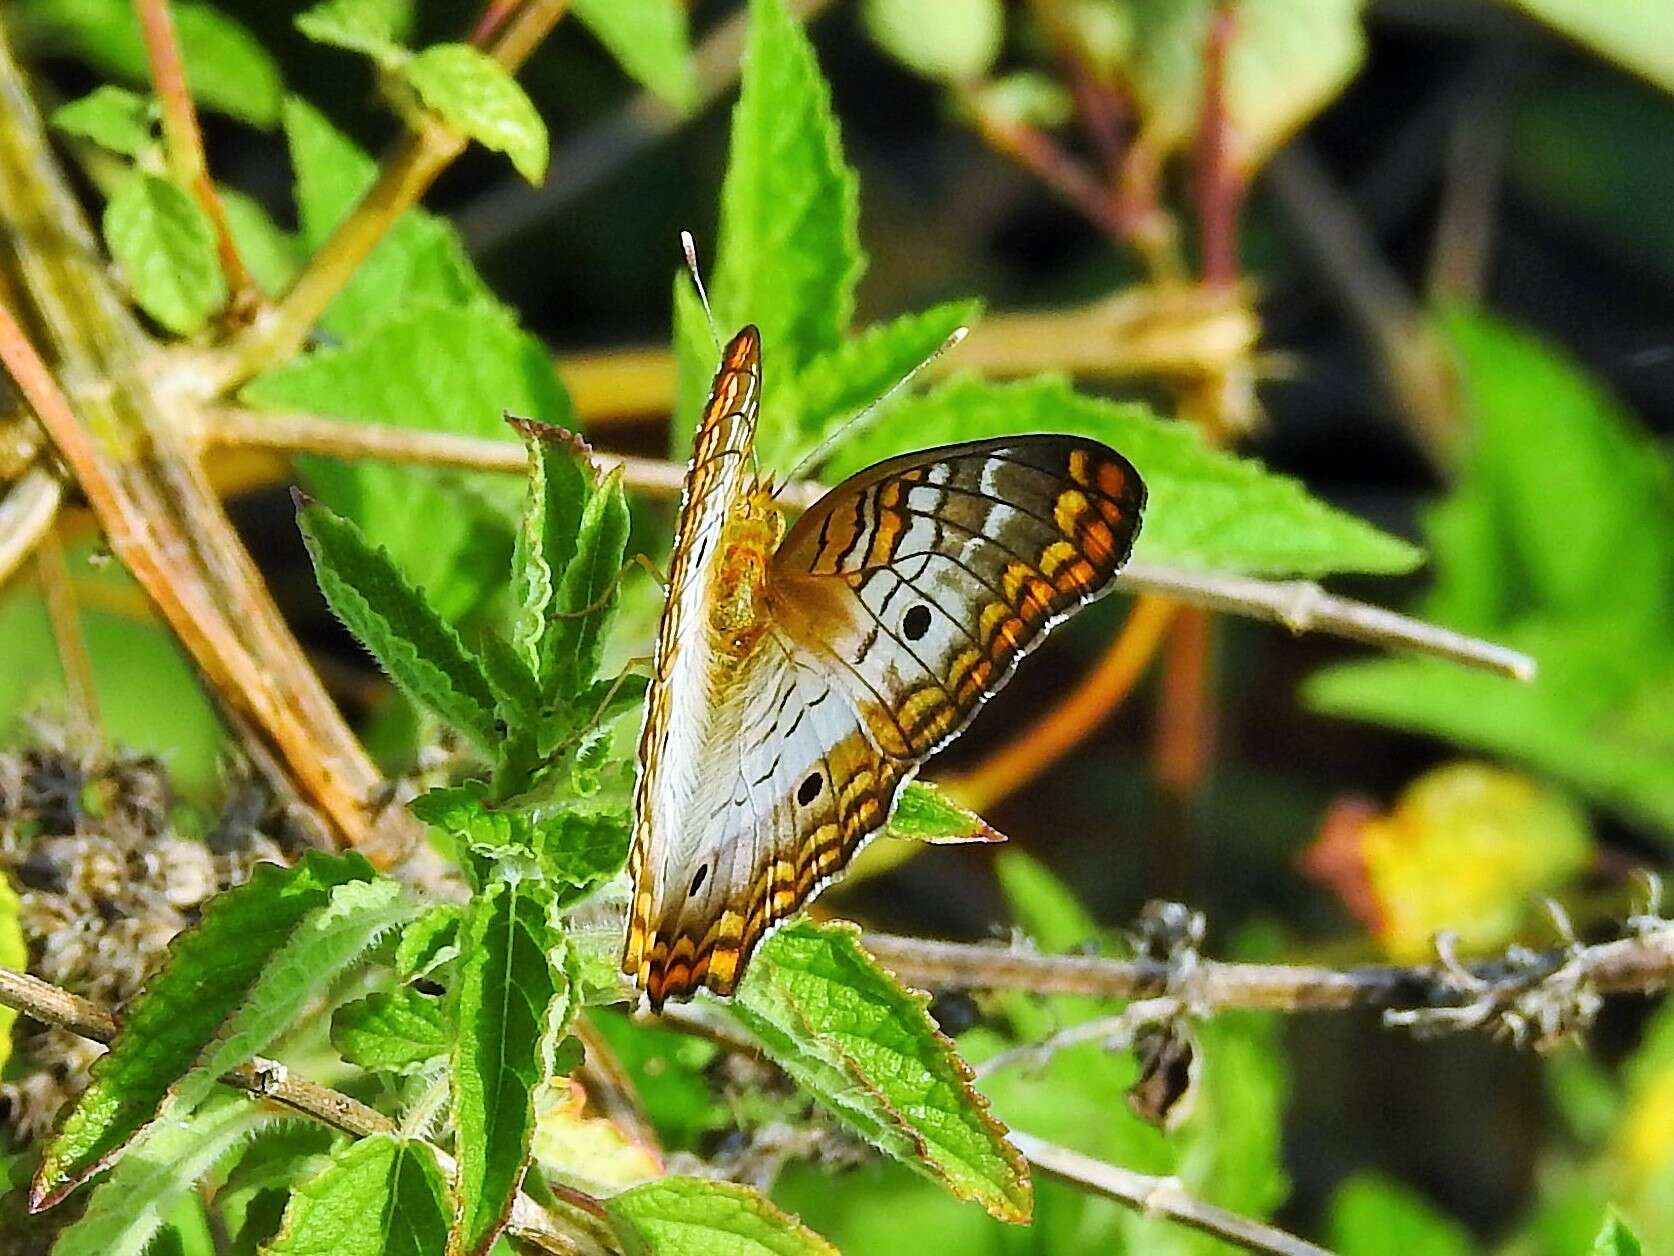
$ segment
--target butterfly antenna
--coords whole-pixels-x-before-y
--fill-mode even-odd
[[[969,331],[969,327],[961,326],[955,329],[938,347],[896,381],[889,389],[837,426],[806,454],[802,457],[781,483],[775,493],[820,465],[841,442],[849,438],[921,372],[965,339]]]
[[[693,281],[700,299],[717,353],[721,352],[722,344],[704,283],[700,273],[694,237],[690,231],[684,229],[679,232],[683,255],[689,273]]]

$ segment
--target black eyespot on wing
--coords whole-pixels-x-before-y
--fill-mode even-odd
[[[706,863],[700,866],[693,879],[689,892],[689,897],[695,897],[699,892],[706,879],[709,867]]]
[[[819,795],[823,785],[823,777],[821,773],[813,772],[801,783],[797,793],[797,799],[800,805],[806,806],[812,803]]]
[[[909,608],[903,618],[903,631],[908,640],[917,641],[927,633],[931,623],[931,614],[928,608],[920,603]]]

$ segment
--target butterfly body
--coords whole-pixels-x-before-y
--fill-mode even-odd
[[[1024,436],[972,442],[891,459],[856,475],[815,503],[787,532],[771,491],[749,465],[760,392],[760,339],[747,327],[727,347],[696,437],[683,495],[640,747],[631,869],[634,889],[622,966],[654,1009],[703,987],[728,996],[766,932],[818,893],[888,821],[900,790],[929,755],[957,734],[1051,625],[1106,590],[1136,536],[1145,490],[1131,464],[1097,442],[1074,437]]]

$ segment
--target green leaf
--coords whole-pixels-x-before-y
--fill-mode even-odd
[[[1591,1248],[1591,1256],[1641,1256],[1642,1248],[1638,1239],[1616,1211],[1612,1208],[1607,1213],[1602,1227]]]
[[[697,102],[697,80],[691,52],[685,5],[676,0],[575,0],[572,7],[578,19],[589,28],[629,74],[677,110],[688,113]]]
[[[394,957],[394,967],[404,981],[425,976],[458,955],[457,936],[464,909],[454,904],[440,904],[430,908],[404,929]]]
[[[1361,0],[1240,0],[1230,6],[1232,27],[1225,72],[1228,157],[1242,169],[1253,170],[1341,91],[1358,70],[1365,53],[1360,19]],[[1144,118],[1147,134],[1162,148],[1182,147],[1196,131],[1202,108],[1204,51],[1216,0],[1131,0],[1133,54],[1127,69]]]
[[[1578,625],[1531,620],[1496,631],[1496,639],[1534,655],[1539,669],[1534,682],[1523,683],[1428,659],[1384,659],[1340,665],[1313,675],[1303,686],[1304,701],[1317,711],[1440,736],[1452,742],[1518,760],[1674,836],[1674,646],[1648,648],[1632,628],[1601,623]]]
[[[867,0],[861,11],[869,34],[889,54],[908,67],[929,79],[952,85],[971,84],[984,78],[999,54],[1005,34],[1004,11],[1000,0]]]
[[[240,258],[259,289],[269,297],[276,297],[286,290],[300,267],[302,258],[296,240],[276,225],[263,207],[255,200],[233,189],[222,187],[218,192],[229,230]]]
[[[274,1117],[240,1095],[221,1093],[190,1116],[158,1124],[136,1141],[109,1177],[94,1190],[81,1217],[61,1233],[52,1249],[54,1256],[141,1256],[179,1204],[193,1195],[199,1183],[226,1155]]]
[[[411,10],[407,0],[323,0],[295,17],[295,25],[303,34],[318,42],[362,53],[385,65],[395,65],[401,57],[400,33]]]
[[[264,128],[276,121],[282,94],[282,84],[277,64],[252,34],[211,4],[197,0],[174,0],[170,7],[190,91],[198,105]],[[131,0],[23,0],[15,7],[22,30],[47,49],[77,55],[102,72],[138,87],[150,87],[150,73],[140,29]]]
[[[1470,1256],[1473,1246],[1469,1232],[1462,1224],[1443,1215],[1414,1191],[1394,1181],[1371,1175],[1357,1175],[1347,1180],[1338,1190],[1331,1205],[1327,1226],[1332,1248],[1344,1256],[1402,1256],[1420,1251],[1427,1256]]]
[[[298,519],[321,589],[330,607],[403,691],[491,752],[498,737],[494,697],[475,657],[468,651],[453,628],[433,611],[420,592],[407,584],[382,548],[370,545],[353,524],[316,502],[298,510]]]
[[[937,786],[928,781],[911,781],[901,792],[885,832],[888,837],[933,844],[1004,841],[1004,837],[977,814],[953,801]]]
[[[154,104],[149,98],[117,86],[105,84],[88,95],[59,107],[52,112],[51,121],[59,130],[91,141],[112,152],[136,159],[157,143],[155,132],[156,117]]]
[[[842,446],[828,473],[833,479],[898,453],[968,439],[1046,431],[1082,435],[1101,440],[1127,456],[1142,474],[1150,494],[1134,560],[1268,576],[1317,576],[1339,571],[1398,572],[1415,567],[1421,556],[1414,547],[1317,501],[1295,480],[1267,471],[1258,463],[1211,449],[1185,424],[1160,420],[1141,404],[1111,402],[1080,395],[1060,380],[1048,378],[1000,384],[963,377],[896,403],[886,429],[869,429]]]
[[[793,445],[792,454],[783,459],[787,467],[807,449],[812,449],[868,405],[876,402],[934,354],[957,328],[975,323],[982,309],[977,301],[951,302],[873,326],[813,359],[794,377],[777,387],[768,379],[771,408],[764,410],[769,427],[758,435],[758,442],[774,452]],[[888,411],[887,404],[868,417],[868,422],[877,424]],[[776,460],[764,452],[762,459],[772,465]]]
[[[399,218],[322,317],[321,328],[348,341],[392,316],[409,315],[422,306],[439,305],[454,308],[501,308],[472,265],[451,225],[417,208]],[[309,104],[294,97],[285,100],[282,117],[296,180],[295,191],[301,238],[307,250],[317,249],[374,183],[378,165]],[[532,409],[520,411],[558,422],[561,417]]]
[[[836,1256],[837,1249],[745,1185],[672,1175],[616,1194],[605,1205],[625,1240],[637,1240],[649,1256]]]
[[[604,630],[619,599],[619,584],[630,521],[620,468],[612,469],[587,501],[580,520],[574,555],[557,584],[551,602],[552,618],[543,637],[540,676],[548,698],[573,698],[591,685],[597,676],[604,643]]]
[[[1556,29],[1601,56],[1631,70],[1666,91],[1674,92],[1674,24],[1669,23],[1667,13],[1654,5],[1630,4],[1600,4],[1592,0],[1507,0],[1513,5]]]
[[[272,951],[258,978],[249,986],[240,1006],[216,1033],[215,1041],[196,1065],[173,1085],[170,1102],[187,1107],[197,1104],[220,1076],[254,1056],[298,1020],[306,1007],[323,993],[326,987],[388,931],[408,921],[417,911],[397,880],[382,878],[368,882],[356,880],[331,888],[328,900],[299,921],[279,947]]]
[[[0,966],[26,972],[29,963],[28,950],[20,919],[21,903],[9,879],[0,874]],[[15,1009],[8,1007],[0,1009],[0,1068],[4,1067],[12,1052],[13,1042],[12,1032],[18,1014]]]
[[[724,328],[754,322],[762,333],[764,372],[794,373],[815,355],[835,348],[853,319],[854,289],[864,265],[858,238],[858,194],[856,178],[844,160],[826,86],[805,33],[788,14],[782,0],[750,0],[750,29],[744,56],[741,95],[733,114],[728,166],[722,190],[719,237],[713,287],[715,308]]]
[[[341,347],[319,349],[248,384],[241,395],[251,405],[302,410],[341,418],[512,441],[517,438],[501,417],[506,409],[556,423],[571,420],[569,402],[545,347],[499,312],[484,307],[442,308],[421,301],[410,311],[390,316]],[[354,464],[310,457],[302,462],[311,489],[390,553],[409,583],[421,586],[440,617],[454,623],[478,608],[504,582],[518,488],[509,477]]]
[[[1075,105],[1072,95],[1055,79],[1037,71],[1022,71],[992,79],[974,92],[973,101],[982,114],[1011,124],[1022,124],[1052,131],[1067,125],[1074,116]]]
[[[93,1080],[70,1111],[45,1154],[30,1196],[36,1207],[48,1207],[113,1159],[157,1112],[171,1086],[190,1071],[262,977],[272,955],[282,948],[311,913],[327,905],[336,886],[373,880],[372,868],[360,855],[330,856],[312,851],[294,868],[259,863],[249,881],[212,899],[199,921],[172,942],[168,962],[125,1011],[123,1027],[108,1053],[93,1066]]]
[[[1101,932],[1096,922],[1073,892],[1040,861],[1020,850],[1006,850],[997,855],[994,867],[996,876],[1016,922],[1047,953],[1070,952],[1098,938]]]
[[[104,238],[137,303],[163,327],[185,336],[201,329],[227,300],[227,289],[218,258],[213,227],[204,211],[187,192],[165,177],[135,171],[119,184],[106,206],[102,222]]]
[[[525,93],[508,71],[487,54],[471,45],[452,43],[432,46],[417,54],[404,66],[407,80],[428,107],[461,132],[489,148],[505,153],[528,182],[538,185],[545,175],[550,144],[544,122]]]
[[[566,430],[519,420],[516,425],[525,442],[529,459],[529,479],[513,563],[513,577],[516,612],[512,642],[532,670],[538,674],[543,656],[542,642],[551,621],[548,617],[556,587],[575,556],[584,510],[593,489],[590,451],[582,440]]]
[[[419,1073],[448,1052],[452,1037],[440,999],[406,986],[389,992],[380,991],[341,1006],[333,1013],[330,1038],[332,1045],[346,1061],[366,1069],[403,1074]]]
[[[528,1162],[535,1121],[533,1092],[553,1076],[555,1047],[573,1013],[570,980],[564,968],[562,935],[548,930],[548,900],[538,882],[508,878],[493,881],[475,896],[461,927],[461,957],[452,1010],[457,1030],[450,1066],[453,1120],[458,1134],[458,1202],[449,1239],[449,1250],[472,1256],[487,1250],[504,1226]]]
[[[1624,410],[1561,351],[1494,319],[1461,313],[1445,319],[1443,328],[1456,351],[1471,433],[1471,452],[1459,496],[1481,499],[1500,543],[1496,554],[1461,553],[1460,561],[1497,575],[1501,621],[1527,612],[1631,624],[1666,640],[1668,607],[1674,604],[1674,480],[1668,458]],[[1444,571],[1458,565],[1439,545],[1436,553]]]
[[[782,929],[763,945],[740,987],[734,1013],[762,1043],[769,1056],[833,1114],[887,1154],[942,1183],[959,1198],[976,1201],[1000,1220],[1027,1222],[1032,1198],[1027,1168],[971,1084],[969,1070],[926,1013],[927,997],[906,991],[859,946],[855,929],[797,921]]]
[[[435,1256],[447,1242],[449,1204],[446,1184],[431,1148],[424,1143],[385,1135],[372,1135],[345,1146],[319,1175],[296,1189],[285,1212],[281,1231],[264,1250],[265,1256]]]
[[[466,786],[431,790],[408,804],[418,818],[451,834],[485,854],[509,849],[535,855],[543,875],[553,883],[553,902],[556,907],[569,908],[617,874],[625,863],[630,837],[629,815],[616,811],[585,811],[570,807],[545,805],[530,809],[496,808],[485,802],[479,787]]]

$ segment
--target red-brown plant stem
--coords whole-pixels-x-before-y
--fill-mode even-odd
[[[1087,220],[1102,230],[1118,245],[1125,243],[1123,225],[1104,186],[1091,170],[1047,133],[1031,125],[1001,116],[984,107],[979,97],[972,96],[969,107],[979,134],[996,151],[1018,163],[1076,208]]]
[[[1222,287],[1234,285],[1238,275],[1237,253],[1239,214],[1246,187],[1246,174],[1231,154],[1231,123],[1226,104],[1225,77],[1227,55],[1236,31],[1237,18],[1232,8],[1223,2],[1214,11],[1207,31],[1204,55],[1204,94],[1196,140],[1194,188],[1198,214],[1201,277],[1206,284]]]
[[[133,0],[161,110],[165,151],[172,175],[196,198],[213,225],[219,259],[231,294],[231,309],[246,308],[255,295],[254,286],[241,260],[215,186],[208,173],[201,132],[187,82],[168,0]]]

